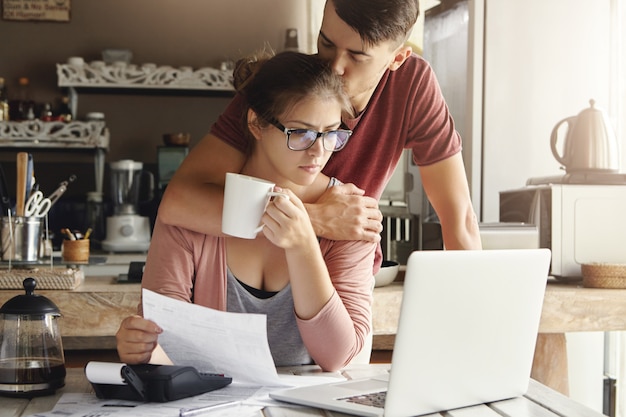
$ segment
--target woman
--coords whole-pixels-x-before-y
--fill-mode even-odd
[[[340,129],[342,112],[349,112],[350,106],[339,76],[315,56],[286,52],[265,60],[240,62],[235,71],[235,87],[246,99],[246,106],[242,110],[242,123],[250,137],[251,151],[241,173],[269,180],[277,185],[276,190],[288,194],[290,198],[277,198],[268,205],[262,221],[266,225],[256,239],[243,239],[227,236],[210,236],[167,225],[157,219],[142,281],[142,287],[182,300],[221,310],[266,314],[269,346],[276,366],[300,365],[314,362],[326,370],[335,370],[347,364],[361,349],[370,331],[371,301],[373,283],[372,268],[376,243],[360,241],[332,241],[317,238],[303,203],[316,201],[328,187],[339,182],[320,173],[332,153],[343,148],[352,132]],[[157,324],[136,315],[123,320],[117,335],[118,352],[123,363],[140,363],[149,361],[156,346],[160,329]]]

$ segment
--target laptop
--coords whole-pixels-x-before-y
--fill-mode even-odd
[[[408,258],[398,327],[389,373],[376,377],[274,391],[269,395],[277,400],[361,416],[399,417],[420,415],[522,396],[528,387],[550,262],[550,251],[546,249],[503,249],[475,251],[415,251]],[[382,404],[366,403],[378,396]]]

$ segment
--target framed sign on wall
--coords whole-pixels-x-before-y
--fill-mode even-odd
[[[67,22],[70,20],[70,0],[2,0],[2,17],[4,20],[25,21],[44,21]]]

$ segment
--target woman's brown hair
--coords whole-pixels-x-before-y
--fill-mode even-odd
[[[295,52],[284,52],[274,55],[264,53],[241,60],[236,63],[234,74],[234,83],[236,90],[244,96],[247,107],[242,115],[243,130],[250,135],[247,117],[248,109],[252,109],[257,115],[262,128],[286,111],[296,103],[306,98],[315,97],[326,99],[333,99],[339,102],[344,113],[351,115],[351,104],[343,88],[343,83],[341,77],[333,72],[328,63],[323,61],[316,56]]]

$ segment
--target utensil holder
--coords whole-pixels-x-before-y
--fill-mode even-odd
[[[63,240],[61,250],[62,260],[65,262],[69,262],[86,263],[89,261],[90,249],[90,239],[81,239],[77,240]]]
[[[2,217],[0,227],[1,254],[3,261],[11,261],[34,262],[38,261],[39,255],[41,235],[41,227],[42,219],[38,217],[26,217],[17,216],[13,217]]]

